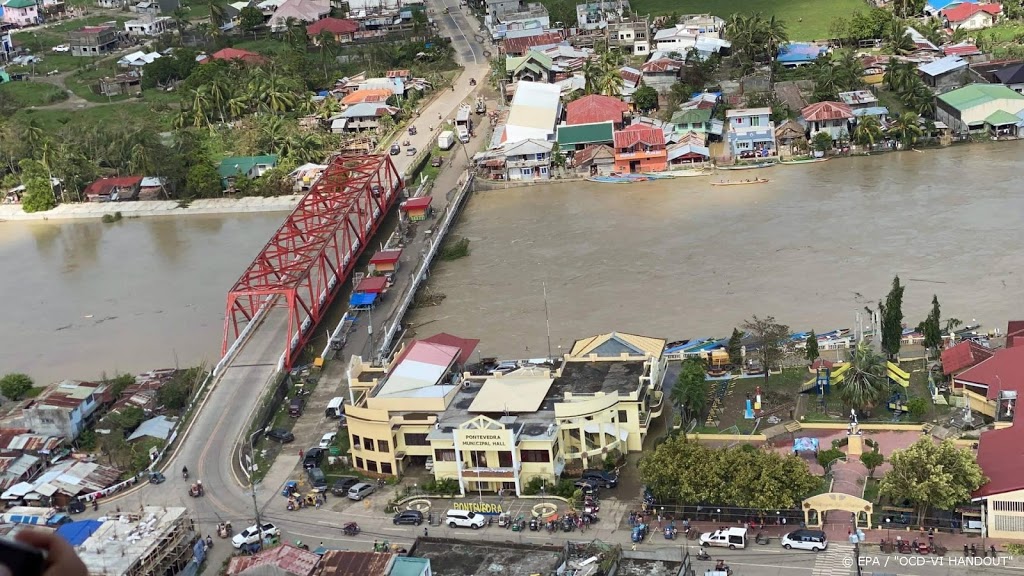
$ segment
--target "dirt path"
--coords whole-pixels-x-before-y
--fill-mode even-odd
[[[52,104],[33,107],[36,109],[65,109],[69,110],[91,108],[91,107],[109,105],[104,103],[97,103],[91,102],[80,97],[71,90],[67,88],[66,78],[75,72],[73,70],[56,75],[50,76],[37,76],[32,80],[35,81],[48,83],[56,86],[64,90],[68,97],[66,100]]]

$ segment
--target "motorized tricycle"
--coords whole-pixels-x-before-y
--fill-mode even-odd
[[[358,534],[361,530],[359,526],[356,522],[348,522],[343,527],[343,531],[344,535],[349,536],[354,536]]]

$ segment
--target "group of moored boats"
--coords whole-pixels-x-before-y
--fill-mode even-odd
[[[830,158],[824,157],[822,158],[808,158],[775,162],[761,162],[720,167],[689,169],[673,171],[646,173],[621,173],[615,172],[607,176],[591,176],[587,181],[602,183],[613,183],[620,184],[687,177],[710,176],[717,171],[736,171],[760,169],[772,167],[779,164],[786,165],[818,163],[826,161]],[[769,178],[753,178],[740,180],[725,180],[709,182],[713,186],[731,186],[770,183]]]

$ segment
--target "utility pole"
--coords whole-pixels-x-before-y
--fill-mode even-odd
[[[265,432],[262,428],[252,433],[249,437],[250,458],[249,469],[249,476],[251,492],[259,541],[262,550],[263,541],[262,526],[256,492],[256,484],[254,476],[255,470],[255,456],[253,439],[256,435]]]

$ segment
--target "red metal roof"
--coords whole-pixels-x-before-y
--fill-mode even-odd
[[[406,70],[390,70],[386,72],[386,77],[391,78],[405,78],[411,76],[410,70]]]
[[[972,367],[989,358],[993,355],[993,351],[980,345],[972,341],[963,341],[950,348],[945,349],[941,353],[941,361],[944,375],[949,375],[957,373]]]
[[[124,176],[126,177],[102,178],[91,183],[85,190],[85,196],[109,195],[113,192],[115,188],[133,188],[140,185],[143,179],[143,176]]]
[[[505,39],[502,44],[505,54],[510,55],[522,55],[532,47],[558,43],[564,40],[559,32],[547,32],[538,35]]]
[[[228,576],[239,575],[248,570],[260,566],[274,566],[285,573],[297,576],[310,576],[315,569],[320,559],[320,555],[286,544],[262,551],[252,556],[236,556],[232,558],[226,572]]]
[[[830,361],[824,359],[816,359],[814,363],[812,363],[811,368],[813,370],[826,369],[830,369],[834,367],[834,363]]]
[[[479,343],[480,339],[465,339],[446,333],[440,333],[422,340],[426,342],[459,348],[461,352],[457,360],[459,364],[466,364]]]
[[[394,249],[390,250],[383,250],[379,251],[373,255],[370,260],[370,264],[393,264],[398,262],[402,253],[402,249]]]
[[[942,48],[944,56],[956,55],[957,56],[962,56],[977,55],[982,53],[978,47],[973,44],[965,43]]]
[[[627,83],[637,84],[641,81],[641,76],[635,69],[621,68],[619,71],[619,73]]]
[[[981,434],[976,460],[989,481],[973,494],[974,499],[1024,489],[1024,421],[1005,429],[989,431]]]
[[[325,553],[321,559],[319,568],[316,572],[317,576],[385,576],[389,567],[392,554],[388,553],[357,551],[346,551],[332,550]]]
[[[307,26],[307,34],[314,37],[324,31],[336,35],[356,33],[359,29],[359,23],[354,20],[342,19],[327,17]]]
[[[254,64],[262,63],[266,61],[264,57],[256,53],[241,49],[232,48],[228,47],[220,50],[212,54],[210,58],[217,60],[240,60],[247,63]]]
[[[383,292],[387,284],[387,278],[384,276],[369,276],[362,279],[356,288],[355,292],[372,293],[377,294]]]
[[[679,71],[682,67],[682,62],[668,58],[660,58],[658,59],[650,60],[641,66],[641,70],[645,73],[658,73],[672,71]]]
[[[845,103],[824,101],[809,105],[801,110],[801,116],[808,121],[821,121],[845,119],[853,119],[854,115],[851,108]]]
[[[598,123],[610,121],[616,124],[622,124],[624,113],[629,112],[629,106],[617,98],[604,95],[592,94],[580,98],[569,103],[566,108],[567,112],[567,124],[572,125]]]
[[[956,382],[964,382],[987,387],[987,399],[995,399],[1001,390],[1005,391],[1014,390],[1020,393],[1024,392],[1024,347],[1013,347],[994,351],[991,357],[984,360],[955,377]]]
[[[628,148],[639,143],[644,143],[650,146],[664,146],[665,143],[663,129],[636,124],[614,133],[614,146],[616,150],[620,150],[624,148]]]
[[[979,12],[985,12],[992,15],[998,15],[1001,11],[1001,5],[996,3],[990,4],[983,4],[963,3],[952,8],[941,11],[941,14],[951,22],[960,22],[969,18]]]
[[[1016,340],[1023,336],[1024,336],[1024,321],[1008,321],[1008,324],[1006,333],[1007,335],[1005,347],[1008,348],[1012,347],[1016,344]]]
[[[428,208],[432,202],[432,196],[421,196],[423,197],[412,198],[403,202],[400,207],[406,211],[411,210],[415,210]]]

